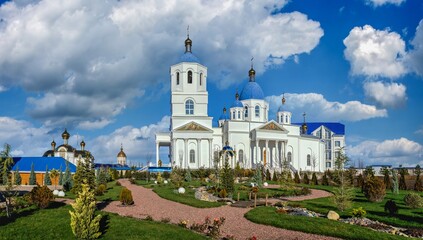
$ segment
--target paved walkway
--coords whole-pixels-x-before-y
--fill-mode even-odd
[[[121,207],[120,202],[116,201],[110,203],[102,210],[115,213],[124,216],[129,216],[137,218],[144,218],[150,215],[154,220],[159,221],[167,217],[173,223],[178,223],[182,220],[188,220],[188,226],[195,222],[202,223],[206,217],[214,218],[225,217],[226,221],[222,228],[222,236],[228,235],[232,235],[237,239],[243,240],[254,236],[260,240],[270,239],[274,240],[279,239],[299,239],[303,240],[312,239],[336,239],[328,237],[288,230],[254,223],[247,220],[243,215],[251,209],[240,208],[236,208],[228,206],[224,206],[216,208],[207,208],[205,209],[192,207],[164,199],[160,197],[150,189],[135,185],[130,184],[128,180],[120,180],[121,184],[131,190],[134,201],[134,206],[125,207]]]

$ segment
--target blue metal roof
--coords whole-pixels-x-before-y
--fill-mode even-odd
[[[72,173],[76,172],[76,166],[68,161],[61,157],[13,157],[14,163],[13,168],[12,166],[12,171],[15,171],[18,166],[20,172],[30,172],[32,164],[34,164],[34,171],[37,172],[44,172],[46,171],[46,167],[48,167],[48,171],[52,170],[53,169],[59,170],[61,166],[61,168],[63,172],[65,171],[67,161],[69,164],[69,168]]]
[[[219,120],[228,120],[229,118],[230,117],[226,114],[222,113],[222,114],[219,118]]]
[[[237,100],[235,100],[232,105],[231,108],[238,107],[244,108],[242,107],[244,107],[241,101]]]
[[[148,171],[151,172],[171,172],[172,170],[172,168],[170,167],[148,167]]]
[[[180,62],[193,62],[200,63],[199,59],[193,54],[190,52],[186,52],[179,58]]]
[[[255,99],[264,99],[264,94],[259,84],[254,81],[251,81],[246,84],[241,92],[240,99],[240,100]]]
[[[307,134],[310,134],[318,128],[322,126],[324,126],[329,129],[336,134],[341,135],[345,135],[345,125],[340,123],[332,122],[307,122]],[[293,123],[296,125],[302,125],[302,123]]]

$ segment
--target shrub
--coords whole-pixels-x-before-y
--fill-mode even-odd
[[[282,208],[278,208],[277,210],[276,208],[276,213],[281,214],[287,214],[287,211],[286,210]]]
[[[329,185],[329,182],[326,172],[325,172],[322,178],[322,185],[327,186]]]
[[[385,212],[389,212],[390,215],[393,215],[397,213],[398,212],[398,208],[396,204],[393,200],[389,200],[385,203],[384,210]]]
[[[116,181],[115,185],[117,186],[121,186],[121,183],[118,181]]]
[[[197,232],[204,234],[207,236],[211,237],[213,239],[219,239],[220,235],[220,229],[222,225],[223,225],[225,221],[225,217],[215,218],[212,222],[209,217],[206,217],[204,223],[195,223],[191,225],[190,229]],[[187,223],[187,221],[181,221],[178,225],[183,226],[181,227],[186,227]]]
[[[304,173],[303,178],[303,183],[308,185],[309,184],[310,184],[309,178],[307,173]]]
[[[170,223],[171,219],[170,221],[170,218],[162,218],[160,221],[163,223]]]
[[[147,221],[154,221],[153,217],[151,215],[147,215],[145,219]]]
[[[132,184],[136,184],[136,182],[134,178],[129,178],[129,182]]]
[[[226,189],[221,189],[219,193],[219,197],[222,198],[226,198],[227,197],[227,193]]]
[[[384,199],[386,192],[385,185],[382,180],[379,179],[375,177],[371,177],[364,185],[364,194],[367,199],[372,202],[380,202]]]
[[[44,208],[48,207],[49,203],[54,199],[54,196],[52,192],[47,186],[43,186],[41,187],[37,185],[37,186],[33,188],[29,194],[29,201],[31,204],[35,204],[38,208]]]
[[[124,187],[125,188],[122,188],[119,198],[119,201],[124,205],[130,205],[134,204],[133,197],[132,199],[132,194],[130,190]]]
[[[294,182],[298,184],[301,182],[300,179],[298,171],[295,173],[294,180]]]
[[[77,239],[96,239],[100,237],[101,233],[100,229],[100,225],[101,215],[95,215],[96,207],[95,197],[93,192],[88,184],[86,180],[83,181],[85,182],[81,184],[81,190],[79,193],[78,197],[72,205],[74,211],[69,211],[71,217],[71,221],[70,225],[73,233]]]
[[[313,172],[312,177],[312,181],[311,181],[313,185],[318,185],[318,182],[317,177],[315,172]]]
[[[103,192],[106,192],[107,188],[105,184],[100,184],[95,191],[95,195],[97,196],[101,196],[105,193]]]
[[[404,201],[406,205],[412,208],[419,208],[423,207],[423,198],[419,195],[416,193],[409,193],[404,197]]]
[[[259,188],[255,186],[254,188],[253,186],[251,191],[254,193],[257,193],[259,190]]]
[[[354,217],[361,218],[365,217],[366,213],[366,211],[361,207],[357,208],[356,208],[352,210],[351,215]]]

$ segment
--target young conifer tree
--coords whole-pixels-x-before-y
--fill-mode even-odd
[[[36,177],[34,169],[34,163],[32,163],[31,168],[31,170],[29,180],[29,185],[36,185],[37,183],[36,181]]]
[[[79,193],[78,197],[72,205],[74,211],[69,211],[71,218],[71,227],[73,233],[77,239],[95,239],[99,238],[101,234],[100,229],[100,225],[101,215],[95,215],[96,205],[94,193],[92,189],[91,190],[89,186],[86,182],[81,184],[81,190]]]
[[[44,178],[44,184],[45,186],[50,185],[51,185],[51,181],[50,176],[48,171],[48,167],[46,165],[46,170]]]
[[[15,183],[15,185],[21,185],[22,181],[21,174],[20,176],[19,168],[17,167],[14,173]]]

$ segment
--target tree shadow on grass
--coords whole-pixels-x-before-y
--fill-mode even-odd
[[[410,216],[402,214],[396,214],[392,216],[387,213],[371,211],[369,211],[370,214],[382,217],[393,217],[404,221],[418,223],[422,223],[423,221],[423,217],[415,216]]]
[[[109,226],[110,218],[108,214],[107,214],[103,216],[102,217],[100,221],[100,229],[99,229],[102,234],[102,235],[106,234],[106,233],[109,228]]]
[[[98,210],[102,210],[108,206],[111,202],[111,199],[108,199],[101,201],[96,204]]]

